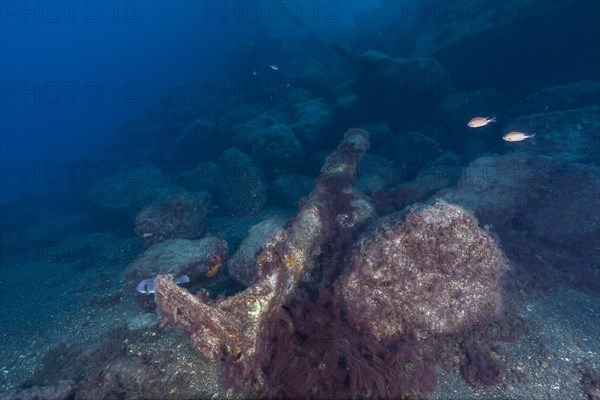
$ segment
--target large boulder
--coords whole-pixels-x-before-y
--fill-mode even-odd
[[[299,172],[304,160],[304,149],[291,128],[284,124],[275,124],[266,129],[259,135],[257,135],[251,146],[251,156],[258,163],[269,178],[280,175],[283,172]]]
[[[163,241],[169,239],[181,238],[186,239],[195,239],[200,237],[205,233],[206,229],[207,216],[211,209],[212,201],[210,195],[206,192],[193,194],[181,193],[165,201],[145,207],[136,217],[135,222],[135,232],[142,240],[144,248],[146,249],[155,244]]]
[[[396,163],[384,157],[370,154],[366,154],[363,160],[359,166],[358,174],[359,178],[355,183],[355,187],[361,192],[369,196],[377,192],[398,184],[402,180],[401,171]]]
[[[428,136],[419,132],[406,132],[396,138],[393,143],[393,147],[395,155],[395,159],[401,167],[402,179],[405,181],[413,179],[425,166],[439,156],[441,151],[441,147],[440,143]]]
[[[276,110],[269,110],[258,115],[253,115],[253,118],[250,118],[231,127],[230,132],[232,144],[249,154],[252,152],[252,147],[259,136],[266,130],[275,125],[288,124],[291,120],[291,115],[287,112]]]
[[[303,58],[298,58],[291,61],[291,65],[295,73],[294,76],[294,85],[307,90],[312,93],[319,93],[331,83],[331,77],[328,69],[318,61],[311,57],[301,57]]]
[[[146,205],[167,199],[182,190],[156,167],[149,165],[137,168],[132,168],[122,171],[116,171],[110,176],[103,177],[95,181],[91,187],[89,193],[89,197],[92,202],[103,209],[115,211],[136,212]]]
[[[513,119],[520,116],[540,114],[583,108],[600,104],[600,82],[593,80],[587,80],[569,84],[550,87],[536,92],[529,95],[517,103],[510,111],[510,115]]]
[[[600,163],[600,104],[582,108],[522,116],[513,120],[506,126],[505,131],[517,131],[529,134],[536,134],[534,138],[529,139],[525,142],[507,143],[511,150],[526,153],[532,152],[554,157],[559,160],[578,163]]]
[[[343,305],[352,324],[368,331],[380,340],[392,340],[402,335],[414,335],[421,337],[459,333],[498,317],[503,309],[501,293],[501,279],[508,267],[505,257],[492,238],[478,226],[477,218],[461,208],[444,202],[438,202],[434,206],[414,210],[404,218],[394,215],[381,219],[373,231],[360,240],[347,259],[347,268],[336,284],[336,292]]]
[[[447,95],[449,86],[449,80],[443,67],[434,58],[404,59],[395,59],[381,53],[370,51],[357,58],[360,70],[355,86],[356,92],[359,96],[358,107],[374,119],[382,119],[400,124],[417,117],[422,116],[439,103],[441,99]]]
[[[411,181],[400,184],[395,189],[392,195],[391,203],[399,210],[414,203],[425,200],[439,190],[450,187],[456,183],[461,175],[462,167],[459,156],[451,152],[445,152],[431,163],[424,169]]]
[[[570,251],[576,256],[583,260],[598,253],[600,246],[600,169],[596,166],[576,164],[570,164],[564,166],[553,175],[551,183],[539,188],[540,193],[537,201],[520,219],[522,225],[528,229],[534,237],[550,244],[554,248],[562,248]]]
[[[315,146],[331,141],[328,131],[332,117],[332,109],[329,103],[325,100],[320,98],[299,102],[295,104],[294,122],[290,124],[290,126],[300,141],[307,145]]]
[[[520,213],[540,196],[540,189],[551,182],[553,175],[557,169],[556,163],[548,157],[533,156],[523,153],[511,153],[500,156],[486,156],[476,159],[463,169],[460,177],[455,187],[444,189],[438,192],[435,196],[451,203],[456,204],[473,213],[483,224],[500,225],[513,218]]]
[[[418,36],[409,57],[435,57],[453,77],[458,82],[472,82],[481,87],[508,83],[515,88],[532,81],[553,82],[564,82],[585,77],[597,77],[597,72],[600,68],[600,48],[597,35],[598,15],[597,2],[575,1],[508,0],[500,2],[442,2],[433,0],[414,3],[410,8],[410,15],[403,14],[418,26]],[[590,43],[583,52],[573,51],[582,43]],[[568,54],[568,62],[564,61]]]
[[[151,296],[136,292],[137,285],[143,280],[154,278],[158,275],[169,275],[176,277],[187,275],[191,283],[200,282],[214,277],[227,259],[228,249],[226,241],[213,237],[208,237],[200,240],[176,239],[170,239],[154,245],[145,251],[127,267],[123,277],[126,283],[126,288],[131,292],[136,294],[137,298],[143,306],[149,306],[153,304]]]
[[[221,177],[220,166],[213,162],[198,163],[194,168],[183,172],[176,177],[176,181],[185,189],[192,192],[209,192],[213,197],[217,195]]]
[[[248,155],[236,148],[230,148],[222,153],[219,162],[222,180],[219,190],[219,203],[225,213],[237,216],[246,215],[251,215],[259,213],[263,207],[267,199],[267,182],[262,172]]]
[[[201,159],[206,158],[211,156],[210,152],[214,150],[216,147],[214,138],[218,136],[218,132],[214,123],[204,118],[200,118],[195,120],[183,129],[176,140],[170,153],[173,162],[179,165],[194,165]]]
[[[269,185],[269,197],[274,201],[280,203],[284,206],[289,207],[296,208],[300,199],[308,195],[313,187],[315,182],[314,178],[303,175],[295,174],[288,174],[276,177]]]
[[[370,138],[371,146],[369,150],[370,153],[390,158],[393,158],[393,145],[394,135],[388,124],[383,121],[379,121],[363,125],[360,128],[367,130],[370,134]]]
[[[246,286],[250,286],[254,282],[257,272],[255,259],[258,251],[267,241],[272,234],[278,229],[282,228],[288,218],[281,216],[273,216],[267,218],[250,228],[246,237],[242,242],[235,254],[227,261],[226,266],[229,276]]]

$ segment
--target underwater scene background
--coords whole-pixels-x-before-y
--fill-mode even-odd
[[[600,3],[593,1],[421,1],[245,1],[1,2],[0,259],[0,399],[300,399],[600,399]]]

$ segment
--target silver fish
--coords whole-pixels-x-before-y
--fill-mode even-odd
[[[520,132],[514,131],[508,133],[503,136],[503,140],[512,142],[525,140],[525,139],[534,137],[536,135],[534,134],[528,134]]]
[[[155,293],[155,278],[149,278],[141,281],[137,286],[136,290],[141,293],[150,294]],[[188,275],[183,275],[178,277],[173,278],[174,282],[179,285],[190,282]]]

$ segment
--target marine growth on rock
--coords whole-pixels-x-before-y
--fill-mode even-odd
[[[359,162],[369,147],[368,132],[351,128],[325,163],[311,193],[302,201],[298,214],[270,236],[255,258],[257,277],[246,290],[220,301],[211,301],[203,292],[195,296],[175,284],[168,275],[156,278],[156,302],[164,324],[172,325],[189,337],[195,349],[209,359],[224,361],[228,385],[252,397],[274,398],[289,397],[331,398],[335,396],[358,398],[400,398],[420,395],[433,389],[436,379],[433,365],[424,354],[419,340],[428,336],[460,332],[496,317],[502,309],[501,278],[508,267],[503,255],[490,236],[478,227],[476,218],[459,207],[444,202],[414,210],[405,217],[394,215],[376,221],[376,214],[367,197],[352,187]]]

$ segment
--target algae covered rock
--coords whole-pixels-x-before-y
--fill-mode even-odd
[[[252,157],[261,166],[268,176],[279,175],[279,171],[299,171],[304,159],[304,149],[301,143],[299,142],[291,128],[284,124],[275,124],[257,135],[251,147],[251,153]]]
[[[255,279],[257,274],[256,259],[256,255],[260,248],[276,230],[282,228],[288,218],[281,216],[273,216],[263,220],[249,229],[248,234],[239,247],[235,254],[227,261],[226,265],[229,275],[237,281],[249,287]]]
[[[356,92],[359,96],[358,108],[368,111],[371,116],[380,119],[393,116],[394,120],[401,121],[421,115],[428,109],[436,106],[448,91],[449,80],[443,67],[434,58],[404,59],[396,59],[374,51],[369,51],[358,58],[360,73],[355,85]]]
[[[218,189],[220,182],[221,171],[219,166],[215,162],[198,163],[194,168],[183,172],[176,177],[177,182],[185,189],[192,192],[207,192],[214,196],[218,193]]]
[[[557,169],[556,163],[552,158],[528,155],[524,153],[511,153],[500,156],[483,156],[471,162],[467,167],[462,170],[461,176],[454,188],[440,190],[436,195],[446,201],[458,205],[471,212],[484,223],[500,225],[522,212],[525,208],[540,196],[540,191],[534,189],[550,183],[553,175]]]
[[[88,194],[91,201],[102,209],[109,210],[126,212],[141,209],[144,205],[163,200],[181,191],[170,179],[154,166],[149,165],[137,168],[129,168],[123,171],[116,171],[110,176],[103,177],[94,182]]]
[[[193,239],[201,237],[206,231],[207,216],[211,207],[211,199],[209,194],[205,193],[189,194],[181,193],[165,201],[144,208],[137,216],[135,222],[135,232],[142,240],[145,249],[155,244],[161,242],[167,239],[182,238],[187,239]]]
[[[287,174],[275,178],[269,186],[269,192],[270,198],[286,206],[296,208],[298,205],[298,201],[303,197],[308,195],[314,185],[314,178],[297,174]]]
[[[348,258],[346,270],[336,284],[336,291],[352,324],[367,330],[380,340],[390,340],[403,335],[415,335],[420,338],[435,335],[457,333],[498,317],[503,308],[501,294],[501,279],[508,266],[504,255],[489,235],[478,227],[477,219],[459,207],[440,201],[433,206],[412,211],[404,219],[396,215],[381,219],[372,233],[366,236],[356,245]]]
[[[176,277],[187,275],[192,283],[201,280],[214,277],[227,258],[228,247],[226,241],[213,237],[198,240],[178,239],[170,239],[154,245],[148,249],[129,265],[124,275],[127,289],[133,293],[141,280],[155,277],[160,274]],[[139,298],[146,299],[150,297],[145,294],[139,294]]]
[[[300,141],[308,145],[319,145],[325,143],[331,139],[328,135],[328,130],[332,117],[332,107],[323,99],[319,98],[296,103],[294,107],[295,109],[295,121],[290,126]]]
[[[222,153],[220,160],[220,165],[222,173],[222,181],[219,190],[219,203],[226,213],[237,216],[246,215],[253,215],[259,213],[262,209],[267,199],[267,185],[266,180],[261,171],[247,154],[236,148],[230,148]]]
[[[193,165],[205,156],[209,155],[218,148],[213,138],[218,136],[219,132],[213,122],[203,118],[198,118],[181,131],[170,152],[170,155],[173,162],[179,165]]]
[[[600,81],[588,80],[574,83],[550,87],[531,94],[515,105],[510,111],[510,116],[514,118],[520,116],[540,114],[584,108],[600,104]]]

